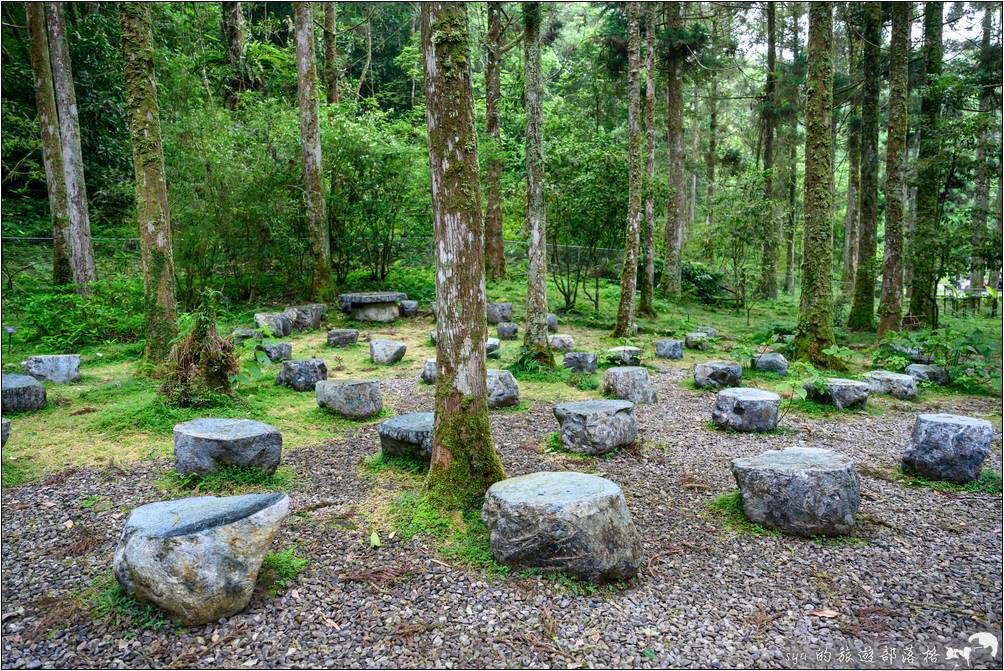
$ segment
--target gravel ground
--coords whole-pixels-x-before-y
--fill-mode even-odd
[[[154,480],[170,466],[166,460],[141,462],[124,470],[74,470],[37,484],[2,490],[2,663],[5,668],[74,667],[519,667],[882,667],[910,665],[905,655],[915,652],[917,665],[953,668],[963,660],[945,660],[945,644],[962,648],[969,635],[986,630],[1000,637],[1002,618],[1002,497],[938,492],[862,475],[860,543],[838,544],[734,532],[706,510],[708,501],[734,488],[729,459],[795,445],[826,447],[851,455],[862,468],[895,466],[921,404],[889,403],[881,416],[861,413],[830,419],[785,418],[783,434],[760,436],[727,434],[706,429],[714,396],[684,389],[685,368],[670,368],[654,375],[661,402],[638,408],[641,436],[638,447],[605,459],[582,460],[542,451],[547,435],[558,428],[548,405],[539,402],[523,413],[492,413],[494,436],[508,475],[572,468],[606,475],[621,485],[644,544],[643,575],[626,585],[586,593],[546,577],[495,577],[447,563],[426,538],[388,539],[375,551],[367,544],[371,515],[401,487],[399,480],[365,475],[359,461],[379,449],[375,425],[364,426],[338,441],[288,452],[284,460],[303,476],[291,494],[294,510],[276,541],[276,548],[298,543],[310,557],[310,565],[288,590],[274,597],[259,592],[244,613],[204,627],[132,631],[82,612],[74,595],[107,569],[128,509],[159,498]],[[401,378],[384,382],[385,402],[399,412],[433,409],[430,389]],[[960,398],[924,408],[980,416],[1000,413],[999,399]],[[998,432],[987,466],[1001,471],[1001,444]],[[385,580],[361,581],[353,573],[374,569]],[[936,664],[922,656],[931,647],[939,652]],[[104,497],[89,508],[80,505],[95,494]],[[972,668],[988,665],[973,652]]]

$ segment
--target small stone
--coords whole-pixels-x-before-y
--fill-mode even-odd
[[[575,342],[573,337],[569,335],[559,334],[549,336],[548,341],[551,348],[561,352],[570,352],[575,350]]]
[[[427,359],[420,376],[421,380],[427,384],[435,384],[437,373],[437,360],[433,358],[434,359]]]
[[[347,381],[317,381],[315,388],[316,399],[318,406],[332,410],[338,414],[353,419],[361,419],[374,416],[382,411],[383,407],[381,389],[381,383],[377,380],[369,380],[363,381],[349,380]]]
[[[594,373],[597,371],[598,359],[597,355],[591,352],[577,351],[564,353],[563,363],[563,367],[570,369],[573,373]]]
[[[495,303],[487,303],[486,308],[487,320],[489,324],[497,324],[503,322],[512,322],[513,306],[511,302],[499,302]]]
[[[961,484],[978,479],[984,462],[989,453],[990,444],[994,432],[992,424],[987,420],[955,415],[938,413],[918,415],[913,429],[911,445],[903,455],[902,463],[905,471],[933,480],[942,480]]]
[[[327,332],[327,345],[333,347],[342,347],[357,344],[359,331],[355,329],[334,329]]]
[[[657,358],[673,359],[678,360],[683,358],[683,341],[676,339],[662,339],[655,342],[655,353]]]
[[[16,374],[2,374],[2,412],[7,413],[17,413],[37,410],[45,407],[47,402],[46,391],[43,385],[37,380],[31,376]]]
[[[603,379],[603,392],[616,398],[631,401],[637,404],[655,403],[657,399],[657,393],[654,386],[650,381],[647,369],[640,367],[613,367],[606,370]]]
[[[292,328],[292,320],[287,314],[276,312],[268,313],[255,313],[254,318],[258,327],[274,338],[280,338],[288,336],[291,332]]]
[[[480,517],[490,532],[490,547],[496,560],[508,566],[559,571],[588,580],[600,582],[630,578],[636,574],[641,561],[641,543],[620,487],[609,480],[592,475],[565,471],[535,473],[497,482],[487,492]]]
[[[632,443],[637,438],[638,428],[633,412],[634,406],[633,402],[622,400],[591,400],[578,402],[562,403],[555,406],[553,412],[559,423],[562,447],[571,451],[589,454],[603,454]]]
[[[913,363],[907,366],[904,373],[913,377],[918,381],[932,382],[946,387],[950,382],[950,378],[946,369],[942,367],[933,365]]]
[[[695,386],[700,389],[709,388],[715,388],[736,387],[742,384],[742,369],[739,363],[732,361],[709,361],[695,364],[693,377]]]
[[[916,398],[917,392],[916,379],[909,375],[880,370],[867,372],[864,376],[869,385],[871,392],[888,394],[900,400],[911,400]]]
[[[66,355],[41,355],[29,357],[25,363],[25,372],[36,379],[42,381],[47,381],[60,384],[74,382],[80,380],[80,354],[68,354]]]
[[[327,379],[327,370],[325,362],[321,359],[307,359],[303,360],[287,360],[283,362],[279,373],[276,378],[276,384],[290,387],[297,391],[313,391],[317,381]]]
[[[430,412],[418,412],[401,415],[382,422],[378,428],[382,451],[386,456],[395,457],[406,457],[427,460],[431,457],[434,414]]]
[[[284,361],[290,359],[292,354],[292,344],[288,342],[279,342],[275,343],[266,343],[257,345],[255,350],[264,352],[271,362],[275,363]]]
[[[640,363],[640,359],[642,352],[640,348],[629,346],[619,346],[608,349],[606,355],[609,362],[623,364],[629,366],[638,366]]]
[[[711,345],[709,336],[707,334],[694,332],[685,334],[685,344],[688,349],[695,349],[703,351],[707,351]]]
[[[488,409],[493,409],[518,406],[520,401],[520,395],[517,381],[509,370],[487,369]]]
[[[513,340],[517,339],[518,333],[518,325],[511,322],[499,322],[497,325],[497,335],[500,340]]]
[[[2,442],[0,442],[0,446],[5,445],[9,437],[10,432],[11,428],[11,420],[4,418],[0,419],[0,424],[2,424]]]
[[[390,364],[398,362],[404,357],[407,350],[407,345],[403,342],[390,339],[377,339],[370,342],[370,353],[371,361],[376,364]]]
[[[781,353],[769,352],[753,357],[751,362],[754,369],[759,371],[776,373],[781,376],[787,376],[789,364],[785,357]]]
[[[547,321],[548,331],[552,333],[556,333],[558,329],[558,316],[552,313],[548,313],[547,317]]]
[[[729,430],[744,432],[766,432],[776,428],[781,400],[779,394],[752,388],[729,388],[718,392],[712,415],[712,420],[716,426]]]
[[[232,330],[231,337],[235,345],[236,344],[240,344],[247,340],[252,339],[260,341],[264,338],[264,334],[262,330],[258,329],[253,329],[245,327],[239,327]]]
[[[255,466],[268,473],[274,473],[281,461],[282,435],[276,427],[258,421],[246,419],[201,418],[174,425],[175,470],[182,475],[213,473],[222,466]]]
[[[717,337],[717,331],[715,328],[706,326],[699,326],[695,328],[695,332],[706,334],[709,338],[713,338]]]
[[[327,312],[327,308],[326,304],[314,303],[309,304],[293,306],[287,309],[284,313],[292,317],[292,329],[299,331],[311,330],[319,328],[323,319]]]
[[[897,344],[888,345],[892,351],[905,356],[915,363],[926,364],[930,365],[934,363],[934,358],[921,352],[920,348],[913,348]]]
[[[486,339],[486,357],[490,359],[499,359],[501,354],[500,345],[500,339],[490,337]]]
[[[831,535],[844,535],[854,532],[856,514],[860,501],[859,481],[852,459],[833,451],[815,448],[790,448],[780,451],[766,451],[754,457],[739,458],[732,461],[732,471],[741,492],[744,513],[748,519],[765,527],[800,536]]]
[[[870,387],[868,383],[840,378],[828,378],[821,389],[807,382],[802,386],[806,389],[808,398],[817,402],[832,405],[839,409],[845,409],[863,406],[868,398]]]
[[[418,314],[419,302],[414,300],[403,300],[399,302],[400,314],[404,317],[414,317]]]

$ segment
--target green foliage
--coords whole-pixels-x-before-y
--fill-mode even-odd
[[[944,492],[960,492],[998,495],[1002,494],[1002,474],[985,468],[976,480],[962,484],[945,481],[931,480],[916,474],[906,472],[900,467],[893,469],[871,469],[864,474],[871,475],[909,487],[920,488],[926,488]]]
[[[428,463],[415,459],[402,456],[388,456],[382,451],[364,459],[364,464],[366,471],[372,474],[379,474],[389,470],[392,471],[402,471],[407,473],[416,475],[425,473],[428,469]]]
[[[727,527],[739,533],[774,536],[779,535],[777,531],[765,529],[762,525],[749,521],[744,513],[741,494],[739,489],[729,493],[718,496],[708,504],[708,511],[721,519]]]
[[[154,605],[138,601],[125,592],[110,570],[102,573],[90,581],[78,596],[83,605],[97,620],[112,621],[116,626],[136,630],[157,630],[165,628],[169,623],[165,613]]]
[[[930,356],[936,365],[944,367],[948,373],[953,387],[966,392],[985,392],[990,381],[998,373],[994,360],[994,345],[990,337],[978,328],[964,332],[944,327],[937,330],[904,331],[886,333],[873,360],[882,365],[897,366],[916,354]]]
[[[15,459],[10,457],[5,453],[2,457],[2,468],[0,468],[0,482],[3,488],[14,487],[29,483],[38,478],[38,473],[36,468],[31,461],[21,456]]]
[[[292,468],[285,466],[280,467],[273,473],[269,474],[259,467],[251,466],[225,465],[213,472],[202,474],[189,474],[183,475],[172,469],[168,471],[157,480],[157,487],[169,493],[178,493],[218,494],[229,495],[265,491],[288,491],[296,485],[297,477]]]
[[[695,298],[706,305],[715,305],[721,300],[723,291],[723,276],[699,262],[689,261],[683,261],[681,265],[681,280],[684,293]]]
[[[202,305],[191,315],[180,319],[179,337],[173,344],[165,368],[164,381],[159,391],[170,404],[182,407],[205,407],[219,404],[222,397],[231,396],[231,381],[237,378],[238,366],[232,339],[219,337],[216,330],[216,301],[220,294],[211,290],[205,290]]]
[[[854,351],[846,347],[835,344],[821,351],[827,356],[830,363],[830,367],[839,370],[845,370],[853,363],[857,356]]]
[[[305,570],[309,563],[309,559],[300,554],[298,546],[294,545],[283,550],[272,552],[266,555],[263,561],[259,575],[259,583],[267,588],[273,596],[287,588],[297,576]]]

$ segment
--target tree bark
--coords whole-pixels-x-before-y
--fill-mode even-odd
[[[989,123],[983,141],[976,144],[976,177],[973,202],[972,227],[972,246],[978,252],[972,255],[970,285],[974,289],[982,289],[984,285],[984,273],[991,260],[984,257],[983,250],[986,246],[987,234],[987,226],[990,204],[990,184],[996,171],[997,156],[987,152],[987,148],[995,146],[995,126],[992,114],[995,104],[994,88],[997,83],[994,79],[999,76],[994,65],[995,51],[991,43],[993,27],[992,17],[995,5],[987,4],[983,8],[982,37],[980,56],[981,85],[979,99],[979,112],[981,117],[988,118]],[[999,56],[999,45],[996,51]]]
[[[177,307],[175,293],[172,235],[159,118],[159,108],[154,72],[151,27],[151,5],[137,2],[120,4],[122,43],[125,77],[125,89],[136,182],[136,212],[139,231],[144,280],[145,329],[146,333],[145,356],[150,363],[163,363],[167,358],[176,332]]]
[[[319,108],[312,10],[310,2],[294,2],[293,6],[295,26],[298,97],[307,233],[310,243],[313,262],[310,281],[310,290],[313,300],[320,300],[328,293],[331,272],[330,245],[327,229],[323,186],[319,120]]]
[[[667,142],[669,157],[669,195],[667,203],[664,254],[664,265],[660,291],[665,295],[676,298],[682,294],[681,277],[681,260],[685,210],[685,188],[683,135],[682,64],[683,54],[678,46],[673,45],[667,59],[666,110],[667,126]],[[677,35],[683,29],[682,2],[666,2],[668,14],[667,24],[670,32]]]
[[[938,278],[938,251],[935,242],[940,239],[940,216],[938,199],[942,176],[939,162],[941,147],[939,135],[941,95],[937,86],[931,86],[941,75],[943,50],[942,41],[942,23],[943,5],[939,2],[926,2],[925,6],[924,35],[924,62],[928,85],[922,95],[921,112],[920,143],[918,161],[918,189],[914,229],[911,243],[912,269],[912,284],[909,311],[919,325],[935,328],[937,324],[936,294]]]
[[[775,3],[768,0],[766,4],[767,22],[767,72],[762,120],[764,136],[763,168],[765,172],[764,196],[771,205],[772,220],[767,223],[763,244],[760,284],[758,292],[762,298],[773,300],[777,298],[777,274],[779,241],[780,237],[776,220],[776,212],[773,203],[774,136],[775,132],[776,84],[776,34]]]
[[[798,85],[794,83],[790,98],[794,102],[789,129],[787,169],[787,199],[788,205],[786,235],[785,293],[790,294],[794,292],[795,282],[794,270],[795,266],[795,253],[797,214],[797,183],[798,105],[799,94]],[[799,31],[800,10],[798,5],[793,5],[790,48],[792,53],[792,65],[797,64],[800,58]]]
[[[657,317],[653,302],[655,279],[654,257],[655,251],[655,208],[654,195],[656,130],[655,125],[655,45],[655,3],[648,5],[646,9],[646,46],[645,63],[646,85],[645,109],[646,151],[646,167],[644,187],[644,222],[642,240],[643,267],[639,314],[651,318]]]
[[[28,2],[27,9],[31,64],[41,138],[43,163],[45,172],[53,235],[53,271],[52,280],[55,287],[73,283],[73,274],[68,253],[70,247],[67,196],[59,128],[59,121],[54,94],[44,5],[40,2]]]
[[[223,33],[224,45],[231,74],[228,84],[227,104],[232,107],[236,104],[238,93],[246,88],[246,53],[247,31],[241,2],[223,2]]]
[[[853,301],[848,319],[848,329],[865,332],[874,328],[874,301],[876,274],[876,255],[878,219],[878,127],[880,84],[880,56],[882,33],[881,2],[870,2],[863,5],[863,77],[860,156],[859,212],[857,262],[855,273]]]
[[[57,107],[64,179],[66,189],[68,221],[64,237],[73,280],[79,294],[87,296],[90,292],[89,284],[97,279],[94,261],[89,220],[88,200],[84,175],[77,108],[70,57],[66,37],[62,2],[47,2],[46,7],[46,19],[55,97]]]
[[[806,126],[804,194],[804,230],[801,297],[794,351],[795,358],[826,366],[829,357],[822,351],[834,344],[831,277],[833,240],[831,208],[832,204],[831,181],[832,170],[831,137],[830,133],[833,77],[832,54],[832,2],[810,2],[809,10],[808,70],[806,84],[805,122]]]
[[[421,4],[422,47],[425,78],[433,218],[436,250],[437,368],[433,446],[427,483],[430,500],[439,507],[451,509],[476,507],[491,484],[505,477],[500,460],[494,450],[487,410],[487,378],[485,353],[486,311],[480,185],[465,3],[425,2]]]
[[[335,104],[339,102],[338,88],[337,41],[337,2],[325,2],[324,7],[324,73],[326,89],[326,100],[328,104]]]
[[[365,23],[366,37],[366,57],[361,72],[357,87],[356,96],[356,100],[360,100],[365,80],[369,72],[372,60],[372,31],[371,16],[368,17]]]
[[[912,2],[891,4],[892,26],[890,49],[890,87],[888,109],[885,197],[884,253],[881,297],[878,311],[879,315],[878,335],[880,339],[887,331],[898,331],[901,323],[903,214],[904,208],[904,172],[907,135],[907,97],[910,35],[912,19]]]
[[[860,134],[861,126],[860,93],[855,93],[851,96],[847,126],[847,143],[846,147],[848,162],[847,201],[843,231],[843,245],[841,279],[842,290],[846,293],[852,292],[856,267],[857,237],[859,217],[858,199],[860,176]],[[848,80],[852,81],[861,74],[858,52],[859,40],[856,27],[851,19],[851,9],[845,4],[843,11],[847,41]]]
[[[486,178],[487,189],[486,238],[487,267],[489,275],[492,279],[503,279],[506,275],[506,263],[504,249],[501,191],[500,185],[503,167],[500,139],[500,118],[499,105],[501,100],[500,81],[501,44],[503,31],[502,18],[502,2],[488,2],[488,29],[486,49],[486,127],[491,148]]]
[[[627,337],[635,332],[634,298],[637,274],[639,235],[642,205],[641,189],[642,183],[640,124],[641,109],[640,98],[640,6],[638,2],[628,2],[627,6],[628,24],[628,164],[629,178],[628,209],[621,283],[621,294],[616,324],[612,336],[617,337]]]

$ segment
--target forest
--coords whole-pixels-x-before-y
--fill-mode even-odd
[[[972,668],[997,664],[1001,613],[1002,178],[1002,3],[991,2],[724,2],[4,2],[0,86],[3,371],[2,588],[17,614],[3,617],[5,667],[399,666],[846,667],[909,645],[926,669],[963,657]],[[199,550],[175,550],[179,533]]]

